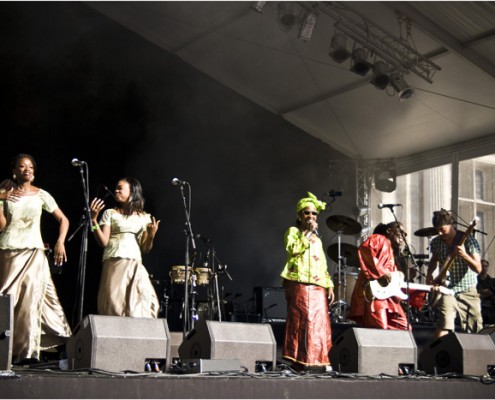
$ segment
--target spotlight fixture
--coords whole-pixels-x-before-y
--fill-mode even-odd
[[[358,75],[365,76],[369,71],[372,67],[371,63],[367,61],[368,57],[368,54],[365,48],[354,48],[352,55],[351,68],[350,70]]]
[[[287,32],[290,31],[297,22],[297,16],[294,11],[294,3],[286,1],[284,2],[279,2],[277,8],[278,18],[278,22],[281,29]]]
[[[395,167],[393,163],[382,163],[376,163],[376,169],[374,175],[375,188],[380,191],[387,192],[392,192],[396,190],[396,172]]]
[[[252,6],[253,9],[260,13],[262,13],[264,6],[265,8],[266,2],[267,1],[256,1]]]
[[[351,54],[347,49],[347,36],[343,33],[337,32],[332,36],[329,52],[329,56],[337,63],[341,63],[345,61],[349,58]]]
[[[374,64],[373,69],[373,77],[371,81],[371,82],[377,89],[382,90],[383,90],[388,86],[389,82],[389,76],[387,72],[388,68],[386,63],[382,61],[379,61]]]
[[[391,85],[395,90],[398,96],[400,101],[405,100],[409,98],[413,95],[413,91],[409,86],[407,83],[400,74],[401,73],[396,72],[391,75],[390,79],[390,83]]]
[[[307,11],[302,19],[302,21],[299,32],[299,39],[302,39],[304,41],[309,41],[312,35],[314,29],[316,25],[318,17],[317,13],[313,11]]]

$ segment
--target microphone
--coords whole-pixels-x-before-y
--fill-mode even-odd
[[[337,197],[342,196],[342,191],[337,191],[331,190],[328,192],[324,193],[324,195],[327,195],[331,197]]]
[[[108,193],[104,196],[104,200],[109,194],[115,201],[115,196],[112,191],[111,191],[104,185],[102,185],[102,188]]]
[[[172,184],[176,186],[179,185],[181,186],[188,185],[188,183],[189,182],[180,180],[177,178],[173,178],[172,180]]]
[[[378,206],[379,209],[388,208],[392,209],[394,207],[398,207],[396,206],[402,207],[402,204],[389,204],[379,203]]]
[[[73,158],[71,162],[72,166],[76,167],[80,167],[87,164],[86,163],[85,161],[81,161],[76,158]]]

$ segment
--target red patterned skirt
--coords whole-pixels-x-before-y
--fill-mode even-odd
[[[287,304],[287,319],[285,337],[283,351],[283,358],[306,366],[325,366],[330,365],[329,356],[328,356],[332,343],[330,320],[328,310],[328,306],[327,289],[316,285],[307,284],[286,280],[284,280],[285,293]]]

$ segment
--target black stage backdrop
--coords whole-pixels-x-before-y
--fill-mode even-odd
[[[1,179],[10,176],[10,160],[17,153],[32,153],[38,164],[35,183],[52,194],[72,223],[69,234],[74,232],[83,213],[83,198],[79,170],[70,164],[74,156],[89,164],[91,197],[95,197],[101,183],[112,189],[119,178],[133,175],[142,182],[146,199],[146,209],[162,221],[152,253],[145,256],[144,263],[159,285],[169,286],[169,270],[172,265],[185,265],[184,211],[179,187],[170,184],[173,177],[189,181],[192,187],[192,225],[194,233],[210,238],[220,261],[228,266],[232,281],[221,275],[220,284],[241,302],[251,301],[254,286],[280,286],[279,274],[285,260],[283,233],[295,220],[295,203],[309,190],[320,196],[331,189],[344,191],[344,195],[331,206],[320,222],[325,246],[329,245],[335,234],[324,226],[324,218],[332,213],[349,214],[355,203],[354,170],[342,154],[271,113],[240,96],[182,61],[176,56],[157,47],[81,3],[73,2],[1,2],[0,7],[0,119],[2,135],[0,155]],[[69,260],[62,274],[54,277],[63,304],[70,320],[74,312],[81,235],[79,232],[67,246]],[[89,237],[84,314],[95,313],[102,251]],[[53,245],[58,227],[51,216],[45,215],[42,228],[45,241]],[[206,245],[197,239],[198,257],[205,257]],[[108,197],[108,206],[114,206]]]

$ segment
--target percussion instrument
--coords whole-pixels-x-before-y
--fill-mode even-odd
[[[354,266],[359,268],[358,248],[353,245],[345,243],[341,243],[340,246],[340,255],[346,259],[346,265]],[[330,258],[337,263],[339,262],[339,244],[336,243],[329,246],[327,250],[327,253]]]
[[[362,229],[362,227],[360,223],[348,217],[340,215],[335,215],[327,218],[326,223],[328,227],[332,230],[336,232],[341,232],[347,235],[354,235],[360,233]]]
[[[423,237],[430,237],[435,236],[438,234],[435,228],[433,227],[429,227],[427,228],[423,228],[416,231],[415,231],[414,235],[416,236]]]
[[[186,270],[185,266],[172,266],[169,275],[173,284],[184,284],[185,282],[185,274]],[[188,270],[189,282],[193,281],[192,280],[191,278],[192,276],[192,268],[188,266]]]
[[[350,305],[353,291],[358,277],[358,272],[351,271],[353,272],[347,272],[343,273],[345,282],[343,282],[343,286],[341,291],[343,299],[348,305]],[[335,287],[334,290],[336,294],[339,287],[339,282],[337,274],[334,274],[334,279],[333,279]]]
[[[209,279],[212,272],[209,268],[194,268],[194,272],[196,279],[196,284],[200,286],[205,286],[209,284]]]

